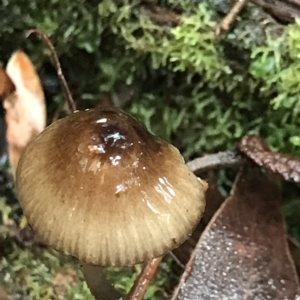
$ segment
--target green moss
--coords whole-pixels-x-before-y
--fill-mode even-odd
[[[117,94],[116,88],[119,82],[130,84],[137,82],[140,92],[127,108],[138,115],[152,131],[175,143],[183,152],[186,157],[234,147],[238,138],[246,132],[254,132],[262,134],[274,149],[295,154],[299,153],[298,123],[299,107],[298,84],[299,23],[284,27],[277,24],[260,10],[249,4],[231,31],[226,36],[216,37],[214,31],[216,24],[221,19],[214,9],[215,4],[209,1],[199,4],[184,0],[178,1],[160,1],[157,5],[165,5],[170,9],[175,7],[182,15],[177,26],[164,25],[155,23],[149,16],[150,5],[144,5],[137,1],[103,1],[99,4],[89,1],[73,4],[66,1],[52,1],[47,4],[48,9],[37,12],[34,4],[23,3],[18,5],[10,19],[16,23],[6,21],[0,34],[10,49],[8,40],[21,28],[40,27],[51,37],[64,63],[69,80],[79,94],[94,95],[90,97],[96,103],[103,93]],[[39,61],[39,66],[48,56],[48,50],[33,38],[24,44],[35,61]],[[5,2],[7,10],[17,3]],[[13,34],[8,28],[15,28]],[[8,50],[3,57],[10,55]],[[94,104],[89,101],[89,106]]]
[[[51,299],[90,300],[94,299],[85,283],[78,263],[76,260],[58,253],[54,250],[35,247],[34,248],[22,249],[13,242],[5,247],[12,253],[6,255],[1,259],[0,274],[0,282],[2,287],[4,287],[8,294],[16,299],[22,299],[27,300]],[[129,291],[134,281],[141,269],[139,265],[131,269],[106,269],[106,275],[109,280],[114,283],[116,288],[125,293]],[[165,291],[168,286],[167,274],[165,268],[169,271],[169,267],[164,263],[148,290],[145,299],[157,299],[168,297]]]
[[[21,249],[15,243],[5,244],[10,253],[4,256],[1,261],[1,270],[0,281],[6,290],[8,294],[17,299],[30,299],[34,300],[43,299],[93,299],[88,289],[85,284],[81,274],[78,270],[78,265],[69,258],[58,254],[54,251],[38,248]],[[62,274],[67,270],[74,270],[75,267],[74,276],[74,280],[64,282],[55,283],[55,278],[59,272]],[[63,275],[66,279],[67,274]]]
[[[214,33],[215,27],[222,17],[217,11],[225,11],[229,1],[217,0],[198,1],[180,0],[160,0],[156,5],[175,10],[181,16],[178,23],[163,22],[157,23],[151,16],[151,5],[137,0],[131,1],[104,0],[100,2],[92,0],[72,2],[67,0],[36,1],[13,0],[4,2],[0,11],[0,36],[3,46],[0,50],[0,57],[4,62],[20,44],[24,47],[39,68],[49,59],[49,52],[43,43],[34,37],[24,41],[24,30],[34,27],[42,28],[53,41],[63,64],[65,73],[73,91],[82,96],[81,107],[95,106],[104,95],[110,95],[118,105],[138,116],[150,130],[175,144],[187,159],[207,153],[235,148],[238,140],[245,133],[259,133],[274,150],[296,155],[300,155],[299,119],[300,106],[299,91],[299,74],[300,22],[286,26],[279,25],[262,10],[250,4],[242,11],[229,33],[216,37]],[[40,284],[44,296],[55,273],[66,261],[59,256],[52,260],[47,256],[45,263],[38,258],[35,266],[42,265],[36,276],[30,261],[35,261],[34,252],[24,250],[24,257],[20,254],[20,261],[13,253],[7,259],[7,266],[25,264],[29,281],[17,283],[17,291],[25,284],[30,286]],[[295,235],[300,233],[294,219],[300,209],[295,197],[287,193],[287,197],[293,198],[286,202],[284,209],[289,224],[288,230]],[[69,291],[75,293],[70,299],[79,299],[75,294],[88,299],[86,288],[80,279],[78,284]],[[117,278],[121,288],[128,289],[133,280],[111,273]],[[57,95],[50,99],[51,107],[61,105],[63,96]],[[6,205],[1,208],[7,217],[11,210]],[[150,289],[160,289],[163,279]],[[6,271],[13,276],[20,276],[14,271]],[[6,286],[10,289],[13,282],[8,280]],[[13,246],[18,255],[23,251]],[[167,20],[168,14],[164,13],[162,17]],[[49,261],[55,264],[50,268]]]

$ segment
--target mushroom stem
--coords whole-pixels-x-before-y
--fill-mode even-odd
[[[83,263],[82,264],[82,271],[87,284],[91,292],[95,298],[97,300],[116,300],[123,299],[123,295],[115,289],[111,283],[106,279],[103,270],[103,268],[99,266],[95,266]]]

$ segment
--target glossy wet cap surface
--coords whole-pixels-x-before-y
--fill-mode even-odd
[[[143,125],[131,116],[116,108],[99,108],[77,112],[50,125],[27,147],[22,156],[17,171],[17,189],[24,213],[35,230],[47,243],[57,249],[70,253],[86,263],[119,266],[132,265],[162,255],[171,249],[181,244],[190,234],[201,218],[205,205],[203,184],[186,166],[181,155],[176,148],[161,139],[150,134]]]

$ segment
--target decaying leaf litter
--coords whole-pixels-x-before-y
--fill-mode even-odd
[[[195,172],[229,166],[241,167],[230,197],[224,202],[213,218],[208,222],[214,213],[210,213],[205,223],[209,222],[205,229],[206,224],[202,224],[202,229],[195,231],[199,236],[204,228],[204,232],[195,249],[191,248],[192,255],[173,298],[190,299],[212,297],[213,292],[219,300],[235,292],[242,297],[249,297],[249,299],[260,299],[261,295],[267,299],[297,299],[299,291],[299,284],[294,265],[289,252],[284,231],[284,226],[280,211],[278,197],[280,193],[280,186],[278,178],[272,174],[266,174],[252,164],[248,165],[246,158],[238,151],[207,156],[205,160],[200,159],[187,163]],[[205,254],[216,254],[208,251],[210,247],[214,247],[216,241],[209,235],[215,236],[214,228],[221,226],[221,235],[237,235],[231,240],[242,239],[242,234],[236,234],[234,230],[228,230],[226,221],[236,218],[235,212],[241,208],[238,204],[235,210],[231,206],[240,202],[244,205],[248,203],[245,216],[248,216],[248,211],[257,213],[258,210],[261,217],[260,222],[265,216],[264,211],[267,207],[271,216],[268,220],[277,221],[273,224],[264,220],[267,224],[256,222],[257,215],[253,215],[252,231],[267,227],[271,231],[256,239],[246,240],[250,237],[245,234],[246,245],[237,241],[238,246],[233,249],[229,249],[229,256],[228,263],[226,267],[234,265],[230,276],[223,271],[224,267],[220,264],[220,268],[213,269],[209,266],[211,272],[203,272],[205,268],[193,265],[197,257],[197,252],[202,247],[206,248]],[[239,145],[240,150],[261,166],[280,174],[285,179],[299,183],[299,167],[296,158],[291,158],[282,154],[275,154],[264,147],[256,161],[257,148],[252,153],[245,145],[246,136]],[[259,250],[270,250],[271,245],[267,238],[270,232],[273,236],[279,233],[280,246],[278,252],[274,254],[274,261],[269,262],[270,274],[264,269],[258,271],[254,263],[250,263],[246,260],[254,261],[261,253],[255,250],[257,245]],[[223,288],[229,282],[236,282],[234,275],[245,279],[229,291]],[[216,193],[212,196],[207,195],[208,200],[211,196],[218,199],[212,211],[214,212],[224,199]],[[272,202],[266,188],[267,186],[272,190],[276,201]],[[227,244],[232,247],[233,242],[225,240],[220,249],[226,249]],[[242,259],[236,263],[235,251],[240,252]],[[244,196],[245,189],[252,197],[253,187],[258,188],[252,199],[246,192]],[[282,268],[282,260],[290,262],[285,269]],[[231,224],[232,228],[239,228],[239,218],[236,224]],[[142,295],[132,294],[134,299],[141,299]],[[231,274],[238,269],[244,275]],[[186,251],[184,246],[176,250],[180,255],[180,251]],[[215,258],[207,256],[208,265]],[[250,200],[255,199],[258,205],[258,209]],[[199,260],[203,263],[203,255],[201,251]],[[249,281],[249,273],[256,278]],[[247,251],[248,242],[250,245],[250,256]],[[199,277],[205,281],[199,285]],[[212,242],[212,246],[208,245],[207,238]],[[264,257],[268,258],[270,253],[266,252]],[[264,243],[268,243],[268,247],[264,247]],[[271,201],[273,205],[266,206]],[[255,284],[256,279],[260,284]],[[212,164],[206,162],[211,160]],[[232,214],[232,219],[228,217]],[[276,276],[276,281],[272,277]],[[181,285],[182,281],[186,284]],[[194,279],[197,284],[193,283]]]
[[[4,79],[2,90],[0,95],[3,96],[3,105],[6,111],[6,122],[7,126],[6,135],[10,163],[14,174],[22,151],[29,141],[43,130],[46,125],[46,111],[44,95],[40,80],[30,60],[23,51],[18,50],[13,54],[8,63],[5,70],[1,69],[2,75]]]
[[[211,220],[202,234],[190,259],[180,283],[172,299],[296,299],[300,292],[298,276],[288,248],[283,220],[280,210],[281,196],[281,186],[279,178],[269,172],[264,172],[252,164],[247,164],[241,168],[229,197],[222,205]]]

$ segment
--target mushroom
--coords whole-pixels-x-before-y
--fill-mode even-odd
[[[78,111],[51,124],[30,143],[24,151],[19,162],[16,175],[16,185],[20,201],[24,214],[35,231],[46,243],[56,249],[77,257],[84,265],[83,271],[88,284],[97,299],[106,299],[97,288],[97,283],[94,275],[95,267],[113,266],[122,267],[144,262],[163,255],[185,241],[198,223],[204,211],[206,184],[189,170],[177,148],[150,133],[137,119],[117,108],[100,108]]]

